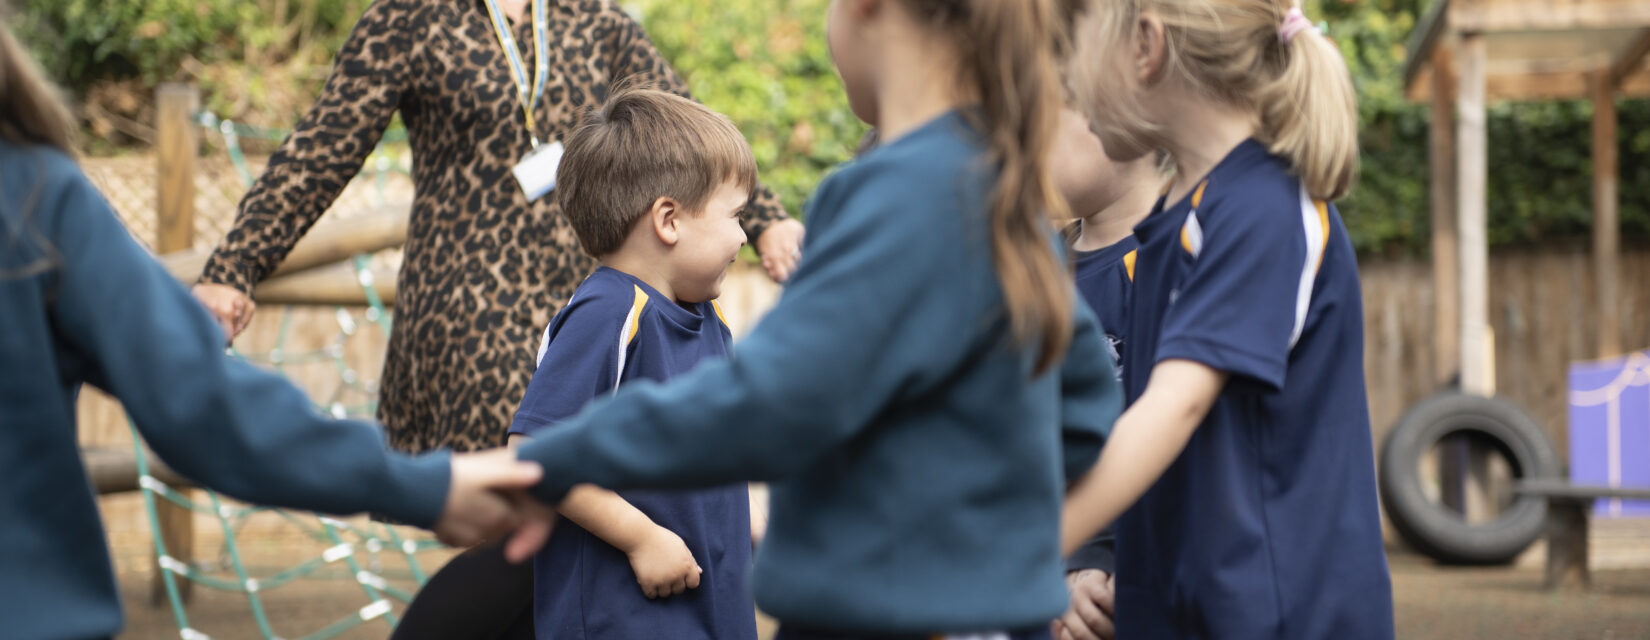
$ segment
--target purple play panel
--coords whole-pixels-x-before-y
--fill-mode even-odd
[[[1650,488],[1650,351],[1634,353],[1617,360],[1571,364],[1569,376],[1569,427],[1570,475],[1572,483],[1601,486]],[[1602,517],[1650,517],[1650,501],[1597,500],[1594,515]]]

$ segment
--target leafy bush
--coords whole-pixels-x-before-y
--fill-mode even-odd
[[[631,3],[654,44],[683,76],[698,99],[736,122],[751,143],[765,183],[778,193],[788,210],[796,215],[826,169],[850,157],[866,128],[850,111],[826,49],[824,19],[828,0],[742,0],[720,1],[643,0]]]
[[[1430,201],[1427,144],[1430,117],[1426,105],[1409,104],[1403,97],[1402,71],[1406,53],[1404,45],[1426,7],[1426,0],[1319,0],[1320,8],[1308,7],[1308,15],[1327,17],[1330,32],[1349,63],[1359,95],[1362,159],[1359,183],[1352,194],[1339,205],[1357,248],[1362,252],[1424,253],[1430,238]],[[1494,103],[1487,110],[1488,164],[1488,240],[1493,244],[1528,244],[1588,234],[1591,227],[1591,195],[1590,104],[1586,102]],[[1618,100],[1621,214],[1624,238],[1650,238],[1650,103]]]

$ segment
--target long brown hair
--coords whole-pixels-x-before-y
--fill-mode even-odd
[[[74,154],[74,122],[57,89],[46,79],[33,59],[12,34],[9,26],[0,26],[0,139],[16,144],[38,144],[50,146],[68,154]],[[0,15],[10,22],[10,10],[4,0],[0,0]]]
[[[46,145],[73,156],[74,122],[54,86],[46,80],[35,62],[13,36],[8,25],[10,12],[4,0],[0,1],[0,35],[0,140],[17,145]],[[0,280],[23,278],[51,271],[58,266],[59,255],[40,230],[28,222],[40,195],[37,189],[21,200],[15,221],[2,219],[6,211],[0,210]],[[34,258],[12,265],[11,258],[34,255]],[[4,194],[0,194],[0,203],[4,202]]]
[[[1069,217],[1046,168],[1063,98],[1054,58],[1060,17],[1053,0],[903,0],[913,14],[950,34],[958,48],[962,86],[978,89],[981,119],[999,175],[991,200],[990,219],[994,263],[1003,291],[1013,336],[1018,343],[1038,345],[1034,373],[1044,372],[1059,362],[1071,340],[1074,298],[1066,264],[1056,254],[1050,237],[1051,219]]]

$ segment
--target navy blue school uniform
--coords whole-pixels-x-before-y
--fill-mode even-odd
[[[1129,303],[1132,294],[1135,265],[1138,257],[1138,241],[1131,235],[1111,245],[1094,251],[1075,251],[1075,268],[1074,277],[1077,290],[1096,315],[1105,332],[1110,353],[1117,362],[1121,376],[1122,354],[1126,341]],[[1080,222],[1072,227],[1074,234],[1080,227]]]
[[[1252,139],[1234,148],[1185,199],[1168,207],[1162,200],[1135,231],[1140,243],[1124,377],[1128,401],[1141,397],[1154,364],[1170,359],[1191,360],[1230,374],[1230,380],[1183,452],[1160,479],[1118,522],[1117,624],[1119,638],[1393,638],[1390,580],[1381,539],[1362,358],[1363,338],[1360,290],[1352,245],[1335,207],[1309,197],[1283,160]]]
[[[1105,335],[1107,350],[1121,378],[1121,354],[1126,344],[1126,330],[1138,241],[1131,235],[1115,243],[1095,251],[1073,251],[1075,258],[1074,279],[1078,292],[1099,320]],[[1066,561],[1067,572],[1094,569],[1115,575],[1115,532],[1108,526],[1071,554]],[[1082,223],[1080,219],[1065,231],[1068,241],[1074,241],[1080,233]]]
[[[534,610],[537,638],[561,640],[655,638],[691,640],[756,640],[754,609],[745,584],[751,560],[750,518],[747,486],[737,484],[695,491],[627,490],[618,494],[658,524],[681,537],[703,571],[699,588],[653,601],[644,596],[626,554],[568,520],[559,522],[547,546],[534,557]],[[594,398],[612,394],[618,386],[641,380],[660,382],[685,373],[704,360],[725,358],[732,344],[731,335],[714,301],[682,307],[635,277],[603,266],[578,287],[569,304],[552,319],[541,344],[536,371],[509,432],[533,435],[573,416]]]

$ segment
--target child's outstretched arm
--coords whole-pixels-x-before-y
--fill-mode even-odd
[[[60,260],[48,314],[63,348],[76,354],[88,369],[76,373],[119,399],[145,439],[163,460],[187,477],[236,498],[261,504],[342,513],[372,510],[436,531],[448,542],[474,545],[517,520],[495,491],[531,485],[539,474],[499,453],[400,455],[385,450],[381,431],[371,424],[329,419],[315,412],[304,393],[279,375],[224,355],[221,326],[130,237],[106,202],[68,158],[42,152],[37,224]]]
[[[1178,456],[1210,409],[1228,377],[1226,373],[1189,360],[1171,359],[1160,362],[1153,368],[1146,391],[1118,420],[1096,466],[1074,485],[1066,498],[1061,533],[1062,552],[1068,555],[1097,531],[1114,520],[1152,485]]]
[[[910,212],[933,209],[920,190],[910,190],[908,175],[860,163],[832,176],[817,192],[805,260],[775,307],[736,347],[732,359],[704,363],[663,385],[640,382],[624,386],[613,397],[594,400],[584,410],[518,449],[522,459],[541,462],[547,478],[532,493],[547,504],[557,503],[573,484],[591,483],[610,488],[655,487],[691,488],[778,478],[801,470],[829,449],[861,432],[894,397],[944,380],[973,355],[957,337],[978,335],[981,323],[1000,313],[1000,299],[985,295],[994,273],[974,256],[990,254],[989,243],[965,224],[936,225]]]

